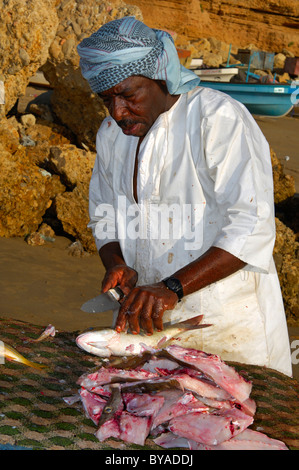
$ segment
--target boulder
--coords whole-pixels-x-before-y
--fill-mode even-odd
[[[95,31],[105,23],[114,19],[131,15],[142,20],[142,16],[138,7],[127,5],[121,0],[95,2],[94,0],[63,0],[57,9],[59,24],[55,38],[49,50],[49,57],[46,63],[42,68],[45,77],[54,89],[51,101],[53,110],[60,121],[68,127],[76,135],[77,143],[80,147],[84,144],[91,150],[95,150],[95,139],[97,131],[102,121],[107,116],[107,111],[98,96],[92,93],[87,81],[83,79],[79,65],[79,56],[76,49],[77,44]]]
[[[68,190],[63,194],[58,194],[55,200],[54,207],[57,219],[61,222],[64,231],[80,242],[84,250],[88,252],[96,252],[96,248],[91,230],[87,226],[89,219],[88,203],[89,195],[89,184],[95,160],[96,153],[80,149],[73,145],[51,146],[46,166],[48,171],[58,174]]]
[[[56,146],[69,145],[73,141],[71,133],[61,125],[38,118],[36,124],[25,130],[26,134],[35,144],[34,146],[30,146],[26,148],[26,152],[32,163],[34,163],[46,169],[51,147]]]
[[[274,68],[277,69],[283,69],[285,64],[286,56],[284,54],[280,53],[279,53],[275,55],[274,60]]]
[[[291,175],[285,174],[283,167],[276,155],[276,154],[272,148],[270,148],[271,158],[273,173],[274,195],[274,200],[275,204],[278,204],[285,200],[294,196],[296,191],[295,186],[295,180]]]
[[[87,193],[96,155],[96,153],[82,149],[70,144],[70,145],[53,146],[50,149],[49,155],[47,159],[47,168],[52,172],[60,175],[61,179],[66,186],[71,189],[80,185],[84,186]]]
[[[298,324],[299,318],[299,254],[299,244],[293,231],[277,218],[276,219],[276,240],[273,253],[274,258],[279,279],[283,298],[287,319],[289,324]]]
[[[51,206],[53,200],[57,194],[64,192],[65,188],[60,181],[59,175],[54,176],[40,168],[30,161],[30,159],[26,153],[26,148],[19,143],[18,134],[14,127],[9,124],[5,118],[0,123],[1,133],[0,154],[1,152],[0,167],[0,236],[5,237],[22,236],[26,236],[37,230],[47,209]]]
[[[56,11],[57,0],[8,0],[1,2],[0,15],[0,80],[4,81],[5,95],[5,104],[0,105],[0,118],[3,118],[11,109],[21,95],[25,94],[25,90],[30,78],[34,75],[41,65],[45,63],[48,57],[48,50],[55,36],[58,25],[58,17]]]
[[[83,185],[79,185],[71,192],[67,192],[58,195],[55,199],[55,207],[57,218],[61,221],[64,231],[74,237],[78,241],[80,242],[84,250],[91,253],[95,253],[97,250],[92,233],[91,229],[87,228],[89,220],[88,203],[89,205],[88,197],[88,193]]]

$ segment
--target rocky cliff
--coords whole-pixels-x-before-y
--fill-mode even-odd
[[[290,49],[295,55],[299,55],[298,29],[299,25],[299,2],[294,0],[192,0],[135,0],[131,2],[141,9],[145,23],[152,27],[165,28],[175,31],[180,36],[180,40],[195,40],[201,37],[214,37],[225,42],[233,44],[242,48],[251,43],[266,51],[277,52],[285,48]]]

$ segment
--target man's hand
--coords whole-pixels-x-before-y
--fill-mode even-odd
[[[163,328],[163,315],[165,310],[170,310],[174,308],[178,301],[177,295],[173,292],[166,288],[163,282],[160,282],[149,285],[136,287],[130,291],[126,298],[122,301],[115,327],[116,331],[120,332],[125,329],[127,323],[132,333],[137,334],[140,332],[140,326],[148,335],[152,335],[155,327],[160,332]]]
[[[122,265],[117,265],[107,270],[104,278],[102,284],[102,291],[106,292],[110,289],[119,286],[123,292],[125,296],[129,294],[136,284],[138,277],[137,272],[133,269],[125,265],[121,264]]]

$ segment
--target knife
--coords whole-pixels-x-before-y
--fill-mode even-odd
[[[123,292],[118,286],[109,290],[105,293],[103,293],[91,299],[86,302],[81,306],[81,310],[88,313],[97,313],[104,312],[109,310],[113,310],[120,307],[119,299],[120,301],[124,296]]]

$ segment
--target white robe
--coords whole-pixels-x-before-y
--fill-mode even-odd
[[[97,136],[97,157],[90,184],[90,223],[98,249],[108,242],[119,241],[126,263],[138,271],[138,285],[156,282],[172,274],[204,253],[212,246],[222,248],[245,262],[246,266],[236,273],[184,298],[173,310],[164,312],[163,321],[174,321],[203,314],[205,323],[213,323],[211,327],[183,334],[184,342],[179,343],[220,355],[221,359],[267,366],[291,376],[290,348],[281,291],[272,255],[275,238],[272,168],[268,144],[254,120],[244,106],[227,96],[211,89],[198,87],[187,94],[183,94],[170,110],[160,115],[141,144],[138,157],[137,204],[133,196],[133,174],[138,137],[124,135],[111,117],[104,119]]]

